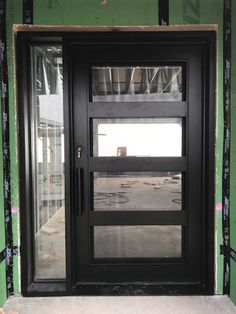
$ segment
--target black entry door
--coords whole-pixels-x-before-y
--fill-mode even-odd
[[[70,71],[71,75],[71,97],[73,109],[73,168],[75,228],[76,245],[75,250],[76,280],[78,287],[87,284],[105,285],[150,284],[164,287],[170,285],[193,287],[203,293],[205,284],[206,270],[204,251],[205,227],[203,216],[203,183],[204,177],[203,138],[203,96],[204,92],[203,57],[201,46],[196,45],[179,44],[123,43],[75,44],[71,45]]]

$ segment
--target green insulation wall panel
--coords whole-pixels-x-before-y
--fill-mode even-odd
[[[3,179],[2,181],[3,175],[3,162],[1,157],[0,160],[0,176],[1,180],[0,189],[0,253],[5,247],[5,224],[4,215],[4,211],[3,188]],[[2,156],[2,124],[0,120],[0,156]]]
[[[13,24],[22,23],[22,19],[23,15],[22,10],[22,1],[16,0],[8,0],[7,3],[7,49],[8,73],[9,81],[9,107],[10,129],[10,142],[11,164],[10,163],[11,171],[11,204],[12,218],[13,240],[13,246],[19,246],[19,206],[18,183],[18,174],[17,151],[17,145],[16,124],[15,87],[14,60],[13,36],[12,29]],[[19,268],[18,257],[14,257],[13,281],[14,283],[14,292],[17,294],[19,291]]]
[[[0,178],[1,182],[0,187],[0,252],[4,251],[5,245],[5,223],[4,211],[3,190],[3,186],[2,182],[3,174],[3,165],[2,158],[0,158]],[[0,308],[2,307],[6,300],[6,278],[5,261],[0,262]],[[0,121],[0,156],[2,156],[2,127],[1,118]]]
[[[232,260],[231,259],[231,263],[230,268],[231,268],[230,273],[231,271],[230,277],[231,281],[230,282],[230,298],[234,303],[236,306],[236,262]]]
[[[231,123],[232,127],[231,132],[231,171],[230,175],[231,179],[231,188],[230,193],[231,197],[230,202],[231,202],[230,211],[230,238],[231,246],[236,252],[236,17],[236,2],[232,1],[232,45],[232,66],[231,79],[232,77],[231,84]],[[230,297],[236,305],[236,262],[231,259],[230,290]]]
[[[5,264],[6,265],[4,261],[1,263],[0,264],[0,309],[3,306],[7,298],[6,291],[6,268]]]
[[[45,24],[90,25],[154,25],[158,24],[158,1],[154,0],[108,0],[75,0],[60,1],[54,0],[34,0],[34,24]]]
[[[217,260],[216,265],[216,293],[222,293],[223,265],[223,258],[219,254],[219,247],[222,242],[222,187],[222,158],[223,136],[223,0],[204,0],[198,1],[176,0],[170,0],[170,24],[214,24],[218,25],[217,52],[217,97],[216,120],[217,118],[216,127],[216,159],[215,180],[216,184],[215,197],[216,223],[216,256]]]
[[[5,245],[5,225],[4,212],[3,191],[3,186],[2,182],[3,174],[3,167],[2,158],[0,158],[0,178],[1,182],[0,187],[0,252],[4,251]],[[0,308],[2,307],[6,300],[6,276],[5,261],[0,262]],[[1,118],[0,121],[0,156],[2,156],[2,127]]]

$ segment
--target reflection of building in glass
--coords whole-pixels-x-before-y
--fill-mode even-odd
[[[93,102],[116,102],[125,101],[129,102],[150,101],[182,101],[182,66],[139,66],[117,67],[106,66],[106,67],[92,67],[93,83]]]

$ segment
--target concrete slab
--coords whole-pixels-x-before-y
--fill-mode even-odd
[[[9,299],[4,307],[4,314],[53,314],[70,314],[74,313],[79,314],[143,314],[198,314],[232,314],[236,313],[236,306],[233,305],[227,296],[174,296],[156,296],[154,297],[52,297],[32,298],[12,297]]]

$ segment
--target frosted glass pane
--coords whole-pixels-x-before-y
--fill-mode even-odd
[[[97,258],[170,258],[168,257],[180,258],[182,254],[182,226],[94,226],[94,257]]]

